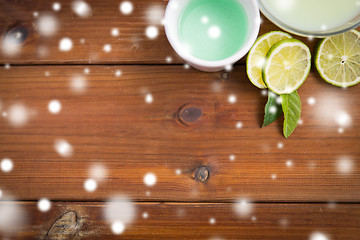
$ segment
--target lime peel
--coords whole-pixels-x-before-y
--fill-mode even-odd
[[[280,31],[273,31],[268,33],[264,34],[258,38],[252,47],[248,54],[246,64],[246,70],[248,77],[252,84],[261,89],[267,88],[262,78],[262,69],[265,62],[265,58],[267,53],[272,46],[279,41],[284,40],[282,39],[293,38],[290,34]]]
[[[297,90],[303,83],[306,79],[310,71],[311,65],[311,54],[309,48],[305,44],[298,40],[294,39],[285,39],[273,45],[266,56],[266,61],[262,72],[262,76],[266,84],[270,90],[277,94],[289,94]]]
[[[315,58],[315,66],[321,77],[327,82],[335,86],[342,87],[348,87],[356,85],[360,82],[360,34],[357,30],[352,30],[341,34],[329,37],[322,40],[317,47]]]

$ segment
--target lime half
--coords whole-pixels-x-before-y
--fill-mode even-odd
[[[273,31],[263,35],[258,38],[254,44],[249,52],[246,63],[246,68],[247,74],[250,80],[256,87],[261,88],[267,88],[263,81],[262,76],[262,70],[266,55],[271,47],[276,43],[284,39],[293,38],[289,34],[279,31]]]
[[[317,49],[315,60],[315,65],[319,73],[324,80],[336,86],[343,87],[347,87],[355,85],[360,82],[360,32],[353,30],[345,33],[329,37],[322,40]]]
[[[279,95],[292,93],[300,87],[307,77],[309,73],[311,65],[311,54],[309,48],[305,44],[298,40],[294,39],[285,39],[272,46],[266,56],[266,60],[262,74],[264,80],[268,88]]]

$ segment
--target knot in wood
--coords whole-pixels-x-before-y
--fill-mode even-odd
[[[71,211],[67,212],[62,215],[53,223],[48,232],[45,239],[48,240],[68,240],[73,239],[74,235],[80,230],[80,226],[78,222],[78,217],[76,213],[77,212]]]
[[[21,44],[27,39],[29,32],[26,26],[16,24],[14,25],[9,27],[9,28],[5,33],[5,37],[4,37],[7,41],[11,41],[12,44]]]
[[[200,118],[202,114],[202,113],[201,109],[194,107],[189,107],[182,109],[182,111],[180,112],[180,116],[183,121],[186,122],[194,122]]]
[[[197,168],[194,173],[194,180],[204,183],[208,179],[209,175],[209,171],[207,167],[205,166],[200,166],[202,167]]]

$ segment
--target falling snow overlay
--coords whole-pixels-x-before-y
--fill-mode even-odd
[[[252,47],[247,39],[229,37],[229,31],[235,23],[224,4],[232,2],[241,5],[247,18],[238,26],[245,32],[261,24],[261,31],[254,35],[254,40],[272,31],[288,32],[276,25],[256,7],[254,13],[261,13],[261,18],[253,16],[245,5],[268,3],[278,5],[284,15],[292,10],[296,4],[327,2],[321,14],[333,15],[333,21],[341,18],[340,14],[331,14],[331,4],[338,0],[203,0],[191,1],[173,0],[163,1],[133,0],[106,1],[96,0],[78,0],[60,1],[30,0],[24,1],[1,1],[0,76],[0,240],[27,239],[202,239],[206,240],[251,239],[357,240],[360,235],[360,147],[360,110],[359,85],[343,88],[325,83],[312,60],[310,73],[298,91],[301,102],[301,114],[290,123],[297,128],[289,138],[284,137],[285,119],[295,107],[287,111],[287,97],[272,93],[275,88],[266,81],[264,70],[269,61],[270,41],[260,46],[265,53],[252,61],[243,47]],[[181,26],[168,27],[184,18],[184,6],[190,3],[216,5],[217,16],[209,6],[196,15],[190,24],[191,39],[198,38],[206,53],[227,37],[231,43],[220,45],[219,54],[235,45],[242,49],[243,57],[229,62],[223,59],[207,60],[192,55],[193,45],[181,40]],[[333,39],[340,57],[335,52],[324,54],[322,60],[351,66],[350,75],[360,75],[356,63],[349,62],[350,56],[360,55],[360,42],[341,34]],[[311,51],[311,59],[316,60],[318,46],[324,39],[313,33],[300,36],[291,32],[292,41],[300,39]],[[281,58],[299,54],[296,48],[279,56],[279,64],[289,64],[301,72],[303,62],[282,62]],[[249,81],[249,70],[253,67],[259,68],[258,80],[265,83],[259,89]],[[360,0],[341,1],[344,8],[351,2],[354,16],[360,12]],[[279,117],[266,127],[262,127],[264,113]],[[331,31],[332,23],[322,22],[316,25],[318,32]],[[219,63],[218,68],[197,70],[200,62],[212,65]],[[344,70],[329,67],[328,71],[334,72],[346,82]],[[312,17],[312,8],[308,8],[307,19]],[[173,41],[171,34],[180,36]],[[178,43],[183,51],[175,50]],[[270,98],[273,104],[265,107]],[[193,58],[184,58],[189,53]],[[290,81],[284,88],[289,89]]]

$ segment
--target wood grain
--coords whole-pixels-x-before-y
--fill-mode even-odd
[[[152,1],[142,0],[134,1],[134,12],[129,15],[123,15],[119,10],[119,1],[107,1],[87,0],[92,10],[92,16],[85,18],[78,17],[71,9],[71,0],[61,0],[61,9],[58,13],[52,10],[53,1],[41,0],[36,1],[30,0],[0,0],[0,32],[3,41],[5,36],[14,36],[20,32],[25,38],[20,41],[18,54],[8,56],[4,51],[0,51],[0,64],[8,63],[15,64],[105,64],[168,64],[166,58],[171,57],[173,63],[184,63],[172,49],[166,38],[163,26],[161,24],[161,19],[168,1],[164,0],[156,0]],[[38,33],[37,20],[51,13],[59,22],[59,30],[52,36],[46,37]],[[59,51],[59,41],[65,37],[70,38],[74,44],[72,50],[68,52]],[[263,21],[259,35],[279,29],[262,16]],[[148,39],[145,34],[147,26],[156,26],[160,33],[156,39]],[[316,39],[311,40],[301,37],[296,37],[306,43],[313,51],[317,41]],[[120,36],[111,37],[112,28],[119,28]],[[111,53],[103,50],[105,44],[111,44]],[[155,13],[155,19],[149,18],[149,13]],[[38,17],[34,17],[34,12],[38,13]],[[244,63],[245,57],[239,62]]]
[[[281,133],[282,124],[280,120],[265,128],[260,129],[266,97],[247,80],[244,66],[238,66],[232,72],[204,73],[192,69],[184,70],[182,66],[34,66],[0,69],[0,97],[3,111],[8,115],[0,118],[0,158],[11,158],[15,166],[11,173],[0,172],[0,188],[10,192],[19,200],[36,200],[41,197],[60,200],[103,200],[112,194],[125,193],[135,200],[148,201],[231,201],[244,197],[257,201],[298,202],[317,201],[358,202],[360,198],[360,111],[359,86],[343,89],[336,88],[319,79],[317,73],[312,72],[299,92],[303,103],[302,124],[288,140]],[[107,171],[106,178],[98,181],[98,188],[93,192],[84,191],[84,182],[89,178],[95,178],[88,172],[93,164],[101,164]],[[63,157],[55,151],[54,145],[58,139],[63,139],[73,146],[73,155]],[[13,106],[27,108],[28,118],[25,125],[13,124],[17,117]],[[204,165],[209,172],[205,182],[195,181],[194,171]],[[51,114],[48,110],[48,102],[55,99],[61,102],[61,113]],[[157,176],[157,183],[151,187],[144,185],[143,178],[150,171]],[[351,120],[348,126],[339,126],[339,118]],[[313,105],[307,104],[310,97],[314,97],[317,102]],[[228,103],[229,96],[237,97],[236,103]],[[147,94],[151,94],[153,102],[146,103]],[[123,73],[117,78],[114,73],[120,69]],[[89,68],[90,74],[83,74],[85,67]],[[236,126],[239,122],[243,125],[239,130]],[[204,172],[197,179],[205,178]],[[70,87],[75,80],[75,89]],[[291,161],[292,166],[287,166],[287,161]],[[201,111],[201,116],[193,108]],[[340,127],[344,133],[338,133]],[[82,81],[86,87],[81,88]]]
[[[189,203],[185,204],[177,203],[132,203],[135,209],[134,221],[127,225],[124,232],[120,235],[113,234],[111,230],[111,221],[107,221],[104,216],[105,203],[98,203],[74,202],[70,203],[60,202],[53,203],[49,212],[40,212],[36,206],[36,202],[1,202],[0,207],[12,205],[17,207],[28,219],[23,219],[22,225],[14,225],[10,232],[0,232],[0,236],[5,237],[16,236],[16,239],[117,239],[218,239],[267,239],[271,240],[288,239],[300,240],[307,239],[314,233],[320,233],[333,239],[357,240],[360,233],[360,224],[358,220],[360,216],[360,205],[346,204],[329,205],[325,204],[252,204],[252,212],[247,216],[241,217],[237,214],[235,204],[213,204]],[[55,228],[59,229],[57,234],[49,230]],[[13,217],[10,221],[21,221]],[[69,217],[64,222],[64,214]],[[214,224],[210,224],[210,219],[214,219]],[[147,213],[147,219],[142,216]]]

